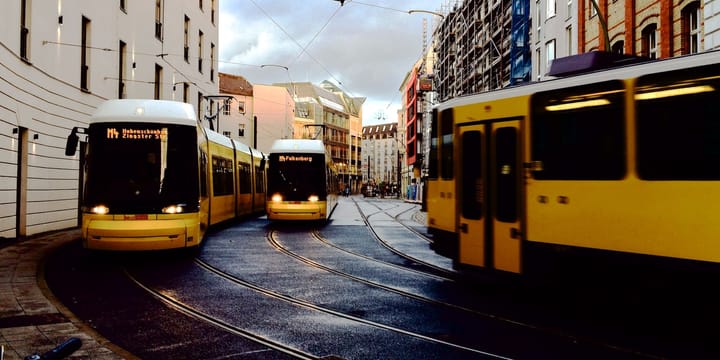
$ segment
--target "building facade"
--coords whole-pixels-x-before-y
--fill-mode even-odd
[[[402,192],[400,185],[401,158],[400,153],[401,142],[397,138],[398,123],[393,122],[363,127],[363,137],[362,141],[363,157],[369,166],[363,172],[363,183],[371,185],[387,189],[387,193],[397,194]]]
[[[578,0],[530,0],[530,13],[532,17],[532,25],[530,31],[530,42],[532,50],[532,81],[540,81],[546,78],[550,65],[555,58],[570,56],[578,53],[578,24],[577,9]]]
[[[579,31],[578,48],[583,52],[598,50],[607,50],[619,53],[638,55],[654,59],[684,55],[704,51],[704,23],[709,25],[707,30],[717,31],[717,20],[704,22],[704,9],[709,5],[712,9],[712,3],[701,0],[650,0],[613,2],[605,0],[586,0],[578,2],[578,21]],[[591,2],[596,1],[597,8]]]
[[[337,169],[341,187],[350,186],[353,191],[357,191],[359,188],[362,163],[359,155],[362,150],[359,144],[359,135],[353,138],[354,128],[356,132],[362,119],[362,108],[365,98],[351,97],[327,80],[318,85],[306,82],[296,83],[274,84],[278,86],[283,86],[294,91],[296,104],[295,125],[296,129],[302,128],[299,136],[296,130],[296,137],[323,139]]]
[[[209,106],[205,96],[217,94],[218,1],[162,0],[140,2],[54,1],[21,0],[4,3],[0,21],[0,115],[0,238],[13,238],[78,226],[80,156],[66,157],[64,153],[65,140],[74,126],[87,126],[91,114],[101,101],[114,98],[150,98],[183,101],[195,105],[202,120]]]
[[[720,0],[647,0],[629,1],[589,0],[537,0],[515,1],[467,0],[454,2],[448,9],[441,23],[434,31],[434,49],[437,55],[434,84],[440,102],[459,96],[487,91],[525,82],[545,80],[552,61],[557,58],[598,50],[656,58],[664,58],[689,54],[720,48]]]

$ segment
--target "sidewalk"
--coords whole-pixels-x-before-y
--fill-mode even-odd
[[[130,354],[110,343],[91,328],[80,321],[55,299],[45,283],[43,263],[45,256],[59,247],[79,238],[79,229],[70,229],[31,237],[21,241],[15,241],[0,248],[0,344],[4,351],[4,360],[22,359],[36,353],[41,355],[72,337],[78,337],[82,342],[81,348],[71,355],[70,359],[117,359],[134,358]]]

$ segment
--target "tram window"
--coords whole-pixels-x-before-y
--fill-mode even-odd
[[[483,150],[483,142],[482,133],[478,131],[468,131],[463,133],[461,140],[462,144],[462,171],[462,212],[464,218],[477,220],[483,217],[484,191],[482,172],[482,156],[473,156]]]
[[[669,73],[649,75],[639,78],[635,97],[637,124],[637,162],[639,177],[648,180],[720,180],[720,169],[717,165],[720,161],[720,108],[717,104],[720,100],[720,65],[711,65],[698,68],[686,69]]]
[[[201,149],[200,152],[200,195],[203,197],[207,197],[208,193],[207,174],[207,153]]]
[[[233,171],[232,160],[215,156],[213,156],[212,159],[213,183],[213,195],[218,196],[232,194],[233,192]]]
[[[245,163],[238,163],[239,188],[240,186],[239,193],[242,194],[248,194],[252,192],[251,185],[251,176],[250,165]]]
[[[532,116],[531,139],[532,161],[542,161],[543,170],[534,172],[534,178],[542,180],[617,180],[623,178],[626,172],[626,153],[624,112],[625,105],[623,84],[619,81],[607,82],[545,92],[534,95],[532,99]]]
[[[441,155],[440,174],[442,179],[450,180],[454,178],[453,169],[454,154],[453,151],[453,134],[454,128],[453,113],[451,109],[443,111],[441,119],[440,129],[441,133]]]
[[[261,168],[257,166],[255,168],[255,189],[256,193],[263,193],[265,192],[264,185],[264,181],[263,172]]]
[[[496,216],[499,221],[513,223],[517,221],[517,192],[519,187],[517,169],[518,158],[517,149],[517,128],[505,127],[497,130],[495,134],[495,179],[497,189]]]

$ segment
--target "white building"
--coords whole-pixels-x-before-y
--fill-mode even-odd
[[[578,35],[577,4],[578,0],[530,0],[530,12],[532,19],[531,38],[530,45],[533,51],[531,80],[536,81],[543,80],[549,70],[551,62],[556,58],[564,57],[577,54]]]
[[[204,96],[217,94],[218,0],[96,1],[88,0],[66,1],[41,1],[22,0],[5,2],[0,17],[0,139],[0,238],[11,238],[78,226],[80,156],[67,157],[63,154],[66,138],[74,126],[86,126],[90,115],[102,100],[114,98],[147,98],[170,99],[192,103],[201,113],[208,108]]]
[[[720,0],[704,0],[703,13],[704,11],[704,50],[709,50],[720,49]]]
[[[363,182],[377,185],[386,184],[399,186],[398,180],[402,166],[399,161],[400,157],[400,152],[398,147],[399,143],[397,139],[397,128],[398,124],[393,122],[363,127],[362,154],[363,161],[367,161],[368,167],[363,167]]]

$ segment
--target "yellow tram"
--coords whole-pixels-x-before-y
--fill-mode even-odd
[[[268,184],[266,207],[267,216],[269,220],[328,220],[337,204],[338,188],[337,174],[331,158],[326,152],[324,144],[321,140],[295,139],[281,139],[274,142],[269,153]]]
[[[590,259],[610,269],[616,260],[639,264],[656,263],[703,266],[720,262],[720,222],[716,221],[720,206],[720,52],[715,51],[685,57],[647,62],[453,99],[434,108],[428,188],[428,230],[437,236],[434,247],[437,252],[452,258],[458,268],[489,269],[512,273],[529,273],[575,256],[574,263]]]
[[[74,128],[68,139],[66,154],[74,157],[78,141],[78,134],[87,138],[81,145],[80,158],[82,183],[81,200],[81,231],[84,248],[101,250],[150,250],[193,247],[200,245],[209,226],[240,216],[264,212],[267,163],[264,154],[201,126],[191,105],[174,101],[121,99],[107,101],[100,105],[92,116],[88,128]]]

